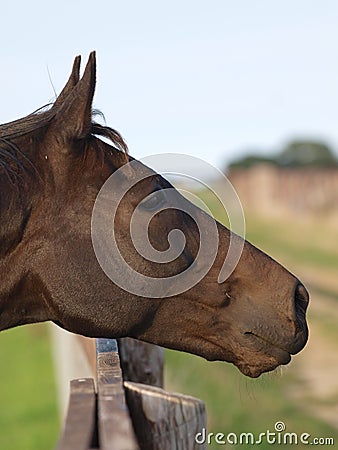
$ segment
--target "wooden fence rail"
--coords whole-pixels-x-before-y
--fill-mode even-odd
[[[204,449],[204,446],[195,442],[195,437],[206,425],[206,416],[204,403],[198,399],[180,394],[170,393],[163,389],[163,349],[158,347],[128,338],[117,340],[96,339],[96,378],[82,378],[71,381],[68,409],[63,428],[56,450],[185,450]]]

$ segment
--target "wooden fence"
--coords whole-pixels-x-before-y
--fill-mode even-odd
[[[195,435],[206,427],[206,416],[204,403],[200,400],[192,397],[168,392],[163,389],[163,350],[159,347],[128,338],[118,340],[96,339],[96,359],[91,356],[90,348],[86,348],[92,367],[96,366],[96,378],[80,378],[71,381],[68,409],[63,428],[56,450],[181,450],[204,449],[204,445],[195,443]]]

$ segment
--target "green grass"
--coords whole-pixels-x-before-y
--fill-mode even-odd
[[[321,335],[325,337],[333,342],[338,342],[338,327],[337,320],[336,316],[331,316],[318,311],[310,311],[309,314],[312,323],[316,324],[316,326],[320,328]]]
[[[47,327],[43,324],[20,327],[12,330],[1,332],[0,339],[0,359],[1,363],[0,378],[0,450],[48,450],[54,448],[60,429],[56,401],[56,390]]]
[[[311,226],[297,222],[287,222],[274,219],[268,221],[252,216],[247,216],[247,234],[246,238],[255,245],[265,250],[270,250],[284,259],[291,260],[299,265],[302,264],[309,264],[327,268],[338,267],[338,249],[335,244],[338,237],[338,233],[331,232],[318,224],[315,226]]]

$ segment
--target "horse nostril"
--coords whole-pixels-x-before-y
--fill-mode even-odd
[[[308,292],[302,283],[298,282],[298,283],[295,290],[295,298],[294,296],[296,314],[297,318],[304,317],[308,306],[309,300],[309,296]]]
[[[306,319],[306,310],[308,306],[309,302],[309,295],[306,289],[302,283],[298,282],[295,289],[294,296],[295,325],[294,343],[293,343],[291,351],[292,354],[298,353],[304,346],[306,344],[308,336],[308,329]]]

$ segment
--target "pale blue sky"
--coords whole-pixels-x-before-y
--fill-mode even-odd
[[[105,113],[107,123],[120,131],[127,140],[132,155],[139,157],[160,152],[181,152],[201,157],[219,167],[249,149],[268,150],[278,148],[294,137],[321,138],[338,150],[338,2],[334,0],[256,0],[166,1],[142,0],[90,2],[86,0],[59,0],[54,3],[36,0],[14,1],[2,4],[0,33],[1,47],[0,95],[1,102],[0,123],[12,120],[30,112],[54,98],[48,70],[56,90],[60,91],[67,78],[75,55],[80,54],[86,59],[90,50],[97,50],[98,70],[95,106]]]

